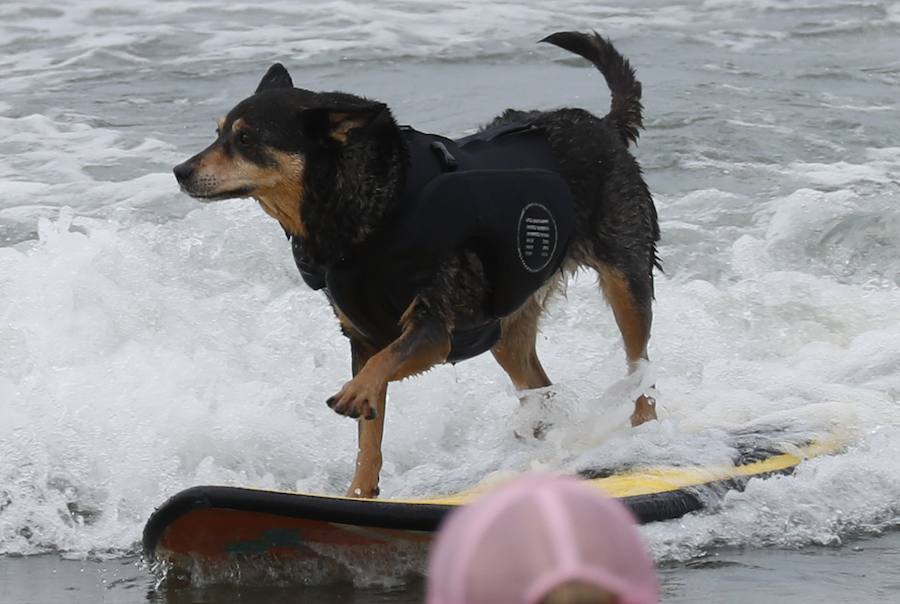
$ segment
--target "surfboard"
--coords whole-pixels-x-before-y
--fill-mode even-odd
[[[356,549],[368,553],[400,544],[427,545],[445,516],[455,508],[472,502],[492,487],[483,487],[443,497],[410,500],[380,499],[370,500],[224,486],[196,486],[179,492],[162,504],[150,517],[143,532],[144,559],[154,565],[189,574],[204,564],[234,565],[243,560],[266,560],[280,564]],[[672,519],[700,510],[720,499],[730,490],[742,490],[751,479],[789,473],[806,459],[835,452],[842,446],[836,441],[822,441],[793,444],[758,435],[746,435],[735,441],[738,454],[732,463],[716,467],[667,466],[585,470],[579,473],[585,484],[622,501],[642,524]]]

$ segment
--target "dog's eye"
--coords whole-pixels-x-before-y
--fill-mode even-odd
[[[250,143],[251,142],[251,138],[249,134],[245,132],[241,132],[239,135],[238,139],[241,144],[246,145]]]

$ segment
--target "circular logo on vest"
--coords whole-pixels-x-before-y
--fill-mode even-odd
[[[530,272],[539,272],[548,266],[555,252],[557,244],[557,225],[552,215],[545,205],[538,203],[530,203],[523,208],[519,218],[517,239],[519,256],[524,268]]]

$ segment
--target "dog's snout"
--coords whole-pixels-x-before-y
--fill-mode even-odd
[[[183,184],[190,179],[194,171],[194,162],[189,160],[174,167],[173,171],[176,178],[179,183]]]

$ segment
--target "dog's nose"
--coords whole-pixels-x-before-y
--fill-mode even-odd
[[[179,183],[183,183],[190,179],[194,169],[193,163],[190,161],[186,161],[174,167],[173,171],[176,178]]]

